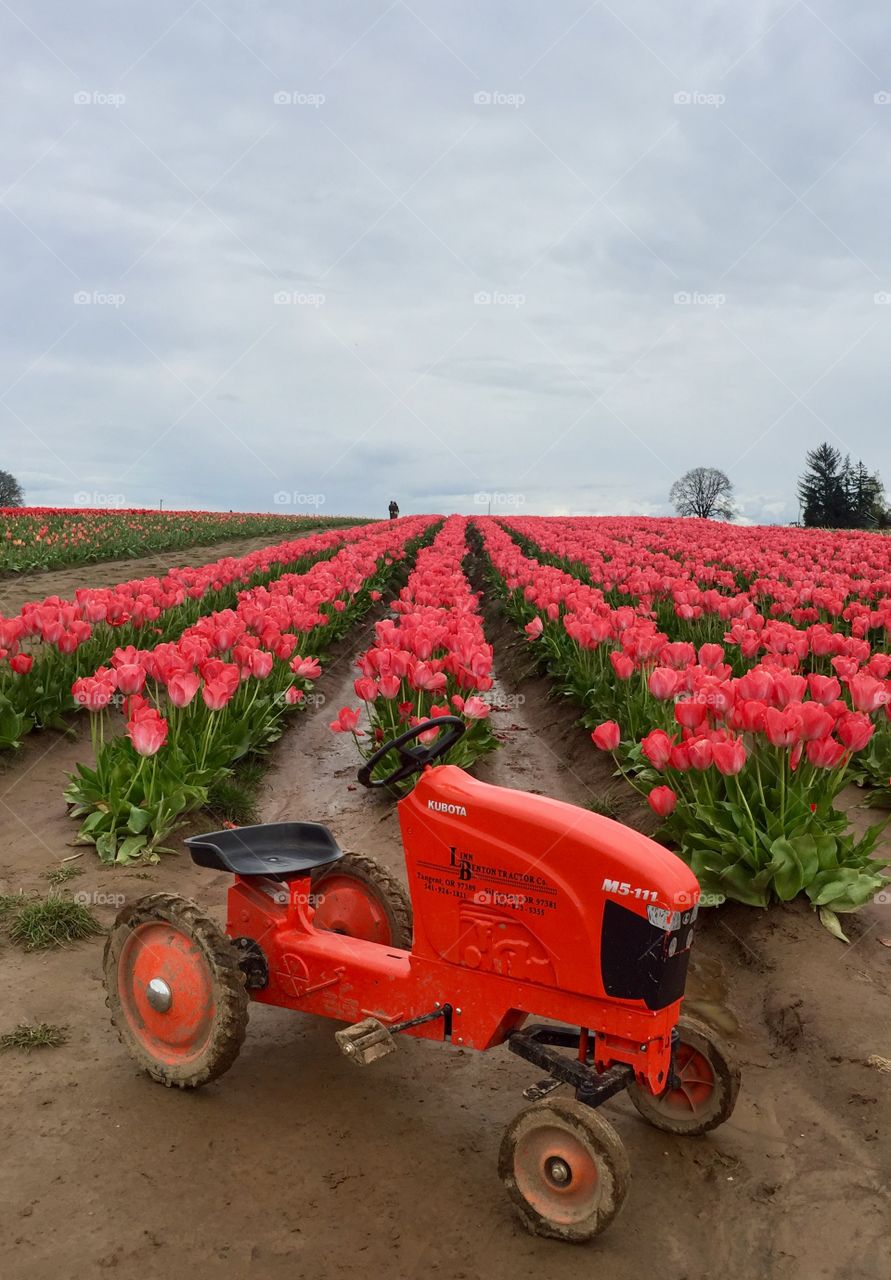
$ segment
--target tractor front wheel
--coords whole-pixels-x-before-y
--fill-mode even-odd
[[[636,1082],[628,1087],[630,1099],[640,1114],[656,1128],[676,1135],[695,1136],[708,1132],[726,1121],[734,1109],[740,1085],[740,1070],[728,1046],[710,1027],[696,1019],[683,1017],[678,1022],[679,1039],[676,1046],[674,1067],[677,1083],[658,1096]]]
[[[526,1228],[534,1234],[572,1242],[586,1242],[606,1229],[623,1205],[630,1183],[630,1168],[624,1146],[614,1128],[594,1110],[572,1099],[558,1099],[537,1103],[519,1112],[504,1134],[499,1157],[499,1174]]]
[[[413,924],[411,903],[406,891],[398,880],[372,857],[346,852],[338,861],[320,869],[312,876],[312,891],[314,898],[314,927],[404,950],[411,949]]]
[[[192,902],[176,895],[153,893],[124,908],[118,915],[106,943],[104,961],[107,1004],[120,1038],[138,1064],[153,1078],[169,1087],[196,1088],[222,1075],[235,1061],[245,1036],[249,1002],[238,951],[221,929]]]

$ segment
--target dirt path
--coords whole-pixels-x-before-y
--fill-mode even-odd
[[[891,1270],[888,1230],[888,1077],[864,1064],[870,1053],[891,1057],[888,1011],[890,951],[878,945],[879,928],[863,923],[849,949],[829,937],[805,908],[761,914],[737,907],[709,917],[697,942],[689,1005],[731,1036],[743,1064],[744,1084],[737,1112],[725,1128],[701,1140],[669,1139],[644,1125],[623,1099],[606,1105],[628,1147],[634,1178],[624,1213],[598,1244],[581,1249],[530,1238],[512,1218],[495,1171],[500,1137],[535,1073],[502,1049],[483,1055],[406,1039],[399,1052],[360,1072],[335,1049],[332,1023],[255,1006],[242,1057],[222,1080],[191,1096],[169,1092],[138,1075],[108,1024],[101,982],[99,941],[48,955],[23,955],[3,942],[3,1024],[42,1019],[70,1024],[71,1041],[59,1050],[3,1056],[0,1080],[0,1274],[15,1280],[116,1275],[123,1280],[201,1276],[329,1278],[357,1272],[374,1280],[435,1275],[451,1280],[546,1276],[549,1280],[630,1279],[653,1273],[674,1280],[885,1280]],[[299,817],[327,821],[344,846],[377,856],[396,872],[402,867],[393,807],[357,787],[352,739],[331,734],[326,723],[343,702],[355,703],[350,653],[334,660],[318,686],[328,703],[296,724],[276,749],[262,804],[264,820]],[[504,745],[479,766],[481,777],[583,803],[612,786],[603,760],[573,727],[570,709],[544,699],[544,682],[518,679],[527,655],[504,630],[496,638],[500,687],[510,708],[495,715]],[[0,892],[35,888],[45,867],[67,853],[73,827],[50,798],[84,745],[43,735],[0,783]],[[191,896],[221,919],[227,877],[195,869],[184,856],[168,859],[145,879],[98,870],[89,853],[75,891],[137,896],[161,887]],[[96,914],[109,923],[115,907],[99,904]]]
[[[138,578],[161,575],[172,567],[199,566],[230,556],[237,557],[287,540],[283,533],[249,538],[236,539],[171,551],[159,552],[142,557],[119,560],[111,560],[13,576],[0,579],[0,614],[10,615],[16,613],[26,602],[39,600],[49,595],[57,595],[64,599],[71,598],[78,587],[103,587]],[[295,539],[307,536],[319,530],[302,530],[294,535]]]

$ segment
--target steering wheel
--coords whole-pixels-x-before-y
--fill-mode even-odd
[[[375,751],[358,771],[358,782],[369,788],[378,788],[388,786],[404,780],[446,754],[465,733],[467,725],[458,717],[451,714],[425,720],[407,730]],[[401,762],[391,774],[379,779],[372,779],[373,769],[393,749],[397,752]],[[436,741],[429,746],[410,747],[406,745],[430,729],[447,727],[447,732],[438,736]]]

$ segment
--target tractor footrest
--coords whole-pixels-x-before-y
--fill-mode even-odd
[[[376,1018],[370,1017],[335,1033],[335,1040],[346,1057],[356,1065],[367,1065],[396,1050],[396,1042],[387,1027]]]

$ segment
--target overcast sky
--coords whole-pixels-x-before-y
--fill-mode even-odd
[[[723,467],[735,483],[742,519],[772,522],[796,518],[795,482],[806,450],[826,438],[891,477],[889,443],[891,32],[885,3],[804,0],[467,3],[312,0],[131,4],[1,0],[3,123],[0,224],[5,321],[0,354],[1,466],[19,475],[30,503],[151,505],[381,514],[393,495],[404,511],[480,512],[483,494],[499,509],[541,513],[667,513],[670,482],[697,463]]]

